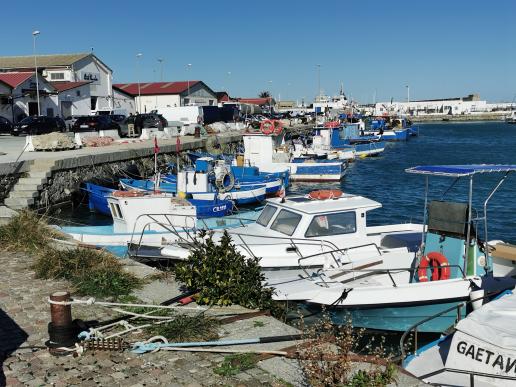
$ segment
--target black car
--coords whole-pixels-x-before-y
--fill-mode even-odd
[[[121,131],[121,135],[128,136],[129,130],[129,125],[134,125],[134,135],[140,135],[143,128],[158,128],[159,130],[163,130],[163,128],[168,126],[168,122],[162,115],[154,113],[148,113],[144,114],[140,114],[127,117],[125,121],[120,124]]]
[[[103,115],[96,115],[90,116],[79,117],[72,126],[72,130],[75,132],[85,132],[89,131],[110,130],[119,130],[120,126],[109,117],[111,116]]]
[[[107,116],[111,118],[111,120],[117,123],[122,123],[126,118],[126,116],[122,114],[112,114]]]
[[[0,133],[7,134],[11,134],[13,127],[12,123],[7,119],[3,117],[0,117]]]
[[[48,133],[55,132],[66,132],[66,125],[64,121],[59,117],[37,116],[30,116],[25,118],[17,124],[13,125],[12,134],[15,136],[22,134],[35,135]]]

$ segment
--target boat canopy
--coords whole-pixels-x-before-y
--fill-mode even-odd
[[[470,176],[481,173],[508,172],[516,171],[516,165],[478,164],[474,165],[440,165],[418,166],[406,169],[405,171],[409,173],[428,175],[457,177]]]

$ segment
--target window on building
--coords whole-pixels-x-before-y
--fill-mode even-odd
[[[91,110],[96,110],[97,102],[97,97],[91,97]]]
[[[76,90],[76,95],[78,98],[81,94],[80,90]]]
[[[209,106],[213,106],[214,100],[211,100],[210,98],[209,102]]]
[[[188,98],[184,98],[183,100],[183,104],[186,106],[190,103],[190,99]]]
[[[64,80],[65,76],[64,78],[64,73],[51,73],[50,76],[51,80]]]

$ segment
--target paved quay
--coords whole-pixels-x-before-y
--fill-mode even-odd
[[[218,354],[162,351],[138,356],[128,351],[118,352],[88,351],[79,358],[51,356],[46,349],[41,348],[48,337],[47,326],[49,319],[49,306],[46,300],[49,294],[57,290],[69,289],[67,282],[39,280],[34,278],[34,272],[29,269],[32,259],[25,254],[0,252],[0,349],[0,365],[3,360],[4,383],[0,371],[0,386],[6,383],[10,386],[73,385],[93,386],[97,385],[112,386],[177,385],[188,386],[234,385],[257,386],[282,386],[286,383],[259,367],[256,367],[231,377],[218,376],[213,370],[225,359],[223,355]],[[281,328],[273,324],[281,324],[271,317],[261,316],[253,319],[235,322],[222,326],[221,334],[231,332],[231,338],[238,336],[238,332],[249,335],[255,325],[263,326],[264,335],[269,335]],[[109,316],[106,309],[94,306],[82,307],[73,307],[74,318],[92,318],[103,319]],[[279,359],[271,359],[260,363],[274,363]],[[288,343],[278,343],[280,348],[290,345]]]

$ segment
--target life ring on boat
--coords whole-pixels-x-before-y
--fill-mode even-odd
[[[448,259],[442,254],[438,252],[430,252],[422,258],[420,264],[418,268],[418,276],[419,282],[428,282],[427,270],[431,264],[432,275],[431,279],[432,281],[449,279],[451,274]]]
[[[263,120],[260,124],[260,131],[265,135],[267,135],[272,134],[275,130],[274,124],[272,120]]]
[[[308,198],[314,200],[324,200],[338,198],[342,196],[343,192],[340,190],[314,190],[316,191],[312,191],[308,194]]]
[[[118,191],[114,191],[112,195],[115,197],[139,197],[144,195],[144,193],[140,191],[136,190],[130,190],[126,191],[120,190],[116,190]]]
[[[324,123],[324,127],[327,128],[336,128],[340,126],[340,122],[338,121],[331,121]]]

